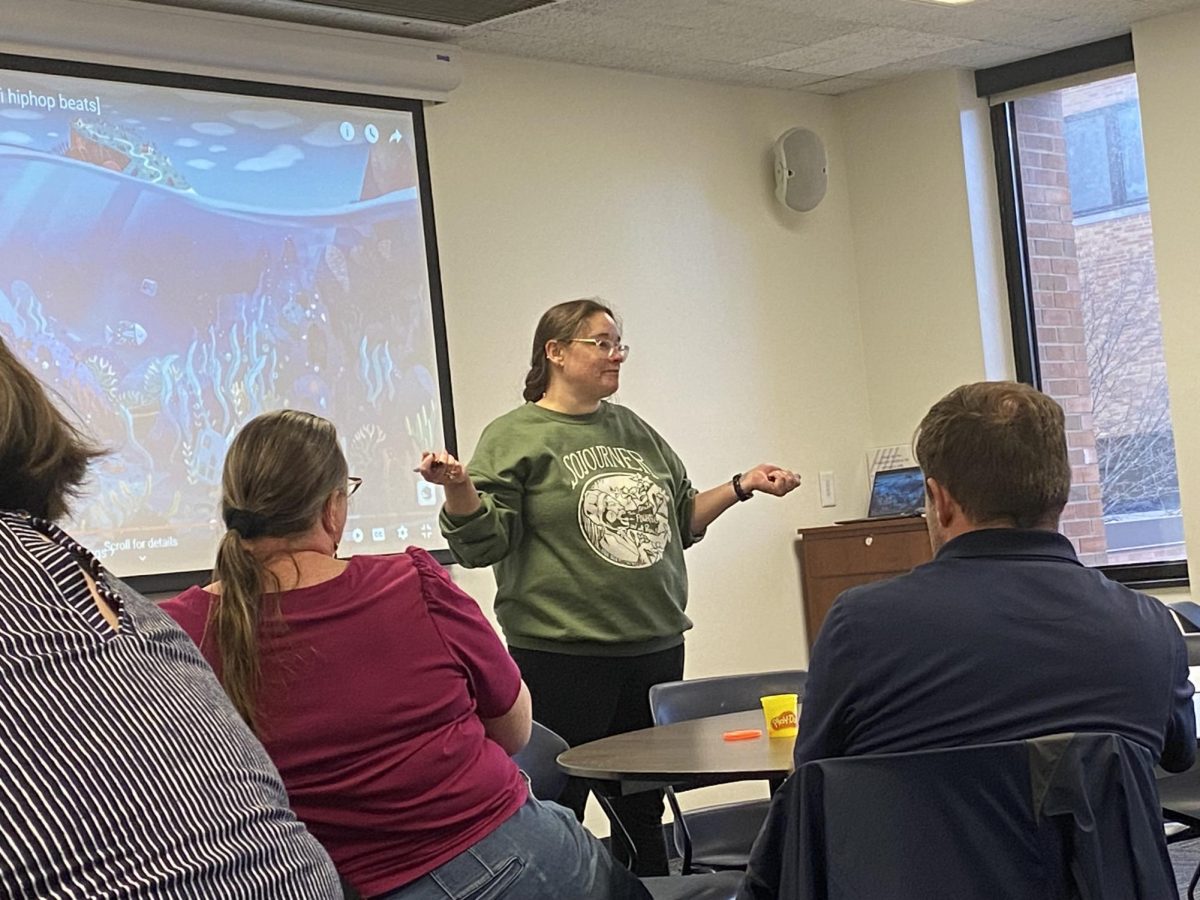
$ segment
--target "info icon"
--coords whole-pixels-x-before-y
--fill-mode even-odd
[[[348,121],[342,121],[340,128],[340,134],[343,140],[348,141],[354,140],[356,134],[356,130],[354,125]]]

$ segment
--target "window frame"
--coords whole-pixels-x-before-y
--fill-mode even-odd
[[[1035,326],[1034,296],[1025,223],[1025,205],[1020,177],[1021,165],[1017,140],[1015,100],[1009,99],[991,106],[990,116],[1015,367],[1017,379],[1040,389],[1042,382]],[[1116,65],[1134,62],[1132,36],[1126,35],[975,72],[977,97],[986,98],[1043,84],[1058,79],[1078,77]],[[1095,566],[1111,579],[1132,587],[1149,588],[1190,586],[1187,560]]]

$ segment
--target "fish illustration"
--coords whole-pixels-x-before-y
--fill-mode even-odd
[[[147,338],[147,331],[141,324],[127,320],[120,320],[113,326],[106,325],[104,331],[106,343],[118,346],[134,345],[139,346],[144,343]]]

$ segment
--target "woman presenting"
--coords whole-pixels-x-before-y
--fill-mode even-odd
[[[604,400],[618,389],[621,366],[629,353],[612,310],[595,299],[582,299],[551,306],[537,324],[523,404],[486,427],[467,470],[449,453],[424,453],[419,467],[423,477],[446,488],[440,526],[457,561],[467,567],[494,566],[497,585],[495,610],[511,652],[532,694],[533,717],[574,745],[653,725],[647,697],[651,685],[683,678],[683,633],[693,625],[686,615],[687,581],[683,550],[702,537],[707,526],[726,510],[760,492],[782,497],[799,485],[799,475],[776,466],[761,464],[708,491],[695,491],[679,458],[654,430],[630,410]],[[612,801],[636,846],[638,875],[667,874],[667,857],[661,829],[662,795],[651,791]],[[561,800],[582,820],[587,786],[573,781]]]

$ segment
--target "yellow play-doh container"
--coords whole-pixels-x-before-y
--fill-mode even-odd
[[[798,731],[798,694],[793,693],[764,696],[760,698],[764,714],[767,733],[770,738],[795,737]]]

